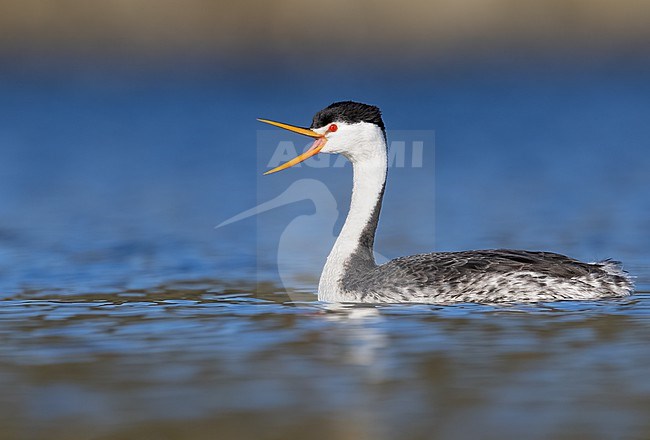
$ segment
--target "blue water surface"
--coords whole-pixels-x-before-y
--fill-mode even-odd
[[[598,65],[471,65],[442,68],[354,68],[230,70],[218,64],[130,70],[121,66],[8,67],[0,73],[0,346],[0,422],[11,438],[128,438],[305,438],[604,438],[645,438],[649,436],[650,391],[646,375],[650,357],[650,239],[650,89],[647,66],[632,62]],[[582,303],[494,306],[487,305],[334,307],[314,301],[319,271],[349,202],[350,168],[303,168],[261,177],[279,141],[254,119],[264,117],[307,126],[318,109],[343,98],[380,105],[391,141],[432,133],[421,167],[391,167],[376,247],[387,258],[419,252],[501,247],[550,250],[585,260],[618,259],[635,278],[638,292],[629,299]],[[222,221],[277,196],[302,178],[324,183],[327,193],[299,194],[292,202],[215,230]],[[294,220],[320,219],[318,212],[334,212],[319,229]],[[322,211],[330,195],[336,210]],[[301,138],[285,138],[302,147]]]

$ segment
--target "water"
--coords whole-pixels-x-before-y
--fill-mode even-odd
[[[650,438],[650,388],[646,377],[650,363],[649,150],[650,92],[644,65],[597,67],[505,67],[417,73],[409,71],[363,72],[282,72],[265,76],[210,67],[174,71],[4,70],[0,79],[0,324],[0,421],[2,438],[463,438]],[[328,184],[341,212],[349,200],[349,169],[299,169],[270,181],[258,177],[273,147],[258,143],[256,116],[306,124],[314,111],[341,97],[381,104],[389,130],[435,130],[435,154],[427,154],[422,169],[392,168],[376,247],[387,257],[424,251],[493,247],[546,249],[588,260],[610,257],[621,259],[637,281],[638,294],[623,300],[525,305],[388,306],[338,307],[315,302],[314,287],[327,245],[327,231],[296,229],[310,246],[298,246],[282,263],[295,273],[284,274],[275,250],[295,216],[314,214],[323,198],[307,198],[221,229],[214,226],[280,192],[296,179],[311,178]]]

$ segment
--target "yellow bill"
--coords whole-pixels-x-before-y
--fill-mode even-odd
[[[317,133],[310,129],[295,126],[265,119],[258,119],[258,121],[272,125],[290,131],[311,137],[316,138],[316,140],[306,152],[283,164],[275,168],[264,173],[264,175],[271,174],[283,170],[299,163],[319,153],[326,143],[327,141],[324,135]]]

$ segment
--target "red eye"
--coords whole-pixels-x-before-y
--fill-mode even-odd
[[[335,124],[331,124],[328,129],[328,131],[332,132],[336,132],[338,129],[337,125]]]

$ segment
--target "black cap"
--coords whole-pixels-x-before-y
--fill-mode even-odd
[[[379,108],[375,106],[351,101],[340,101],[332,104],[318,112],[314,117],[310,128],[314,129],[323,127],[333,122],[339,122],[354,123],[365,122],[375,124],[381,129],[385,137],[385,127],[381,116],[381,112]]]

